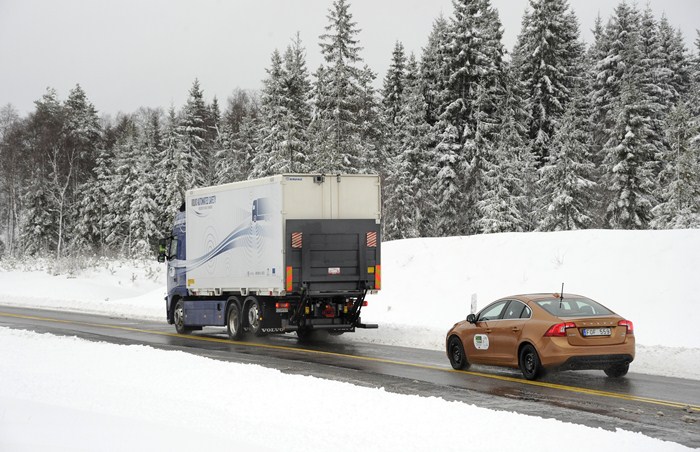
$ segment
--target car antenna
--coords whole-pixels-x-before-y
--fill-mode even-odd
[[[564,282],[562,282],[561,290],[560,295],[560,303],[559,307],[560,309],[562,308],[562,304],[564,296]]]

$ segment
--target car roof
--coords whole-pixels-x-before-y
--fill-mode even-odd
[[[500,299],[516,299],[527,302],[534,301],[544,300],[549,299],[558,299],[561,295],[558,293],[548,293],[542,293],[522,294],[514,295],[506,297]],[[568,293],[564,293],[563,296],[564,299],[571,298],[588,298],[577,294]]]

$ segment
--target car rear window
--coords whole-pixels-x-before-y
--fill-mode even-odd
[[[600,304],[590,299],[584,298],[565,298],[562,300],[555,298],[551,299],[537,300],[537,304],[551,314],[558,317],[580,317],[597,316],[612,315],[614,313]]]

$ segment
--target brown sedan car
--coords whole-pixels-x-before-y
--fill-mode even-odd
[[[635,342],[632,322],[621,317],[602,305],[586,297],[572,294],[530,294],[506,297],[489,304],[476,315],[470,314],[467,319],[454,325],[447,334],[446,343],[447,354],[454,369],[466,369],[471,364],[484,364],[520,368],[526,379],[535,380],[548,369],[568,370],[601,369],[610,377],[620,377],[625,375],[635,355]]]

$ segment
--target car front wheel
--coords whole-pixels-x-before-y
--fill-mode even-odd
[[[447,351],[449,359],[451,364],[454,369],[459,370],[467,369],[470,365],[467,359],[461,340],[456,336],[452,336],[448,342]]]

